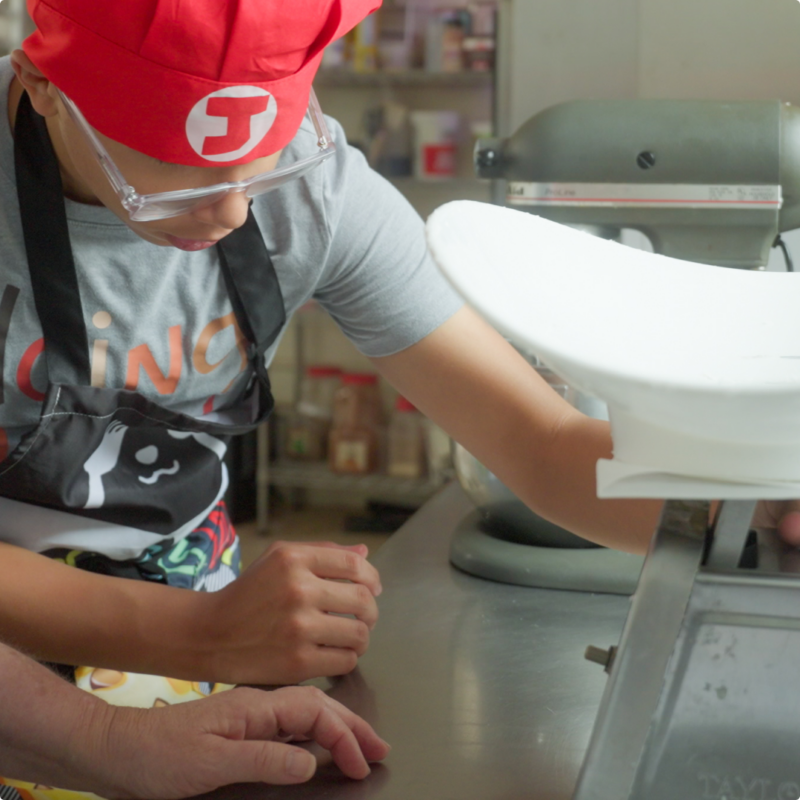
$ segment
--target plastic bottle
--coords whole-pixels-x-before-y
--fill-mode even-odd
[[[425,472],[425,441],[424,418],[410,402],[402,396],[398,396],[388,429],[388,460],[387,471],[390,476],[415,479],[422,477]]]
[[[329,466],[334,472],[363,474],[375,471],[379,467],[380,431],[383,415],[377,375],[365,373],[344,373],[341,377],[341,385],[334,398],[333,425],[330,432],[328,454]]]
[[[465,36],[465,29],[458,15],[446,18],[442,36],[442,45],[441,68],[443,72],[453,73],[462,71],[464,66],[463,59],[463,44]]]
[[[328,435],[331,426],[333,398],[340,384],[341,368],[315,365],[307,367],[301,387],[300,396],[297,406],[290,418],[287,427],[286,452],[288,457],[303,460],[324,460],[326,456]]]
[[[378,57],[379,11],[375,11],[363,20],[354,30],[354,45],[353,68],[355,72],[364,73],[373,72],[377,70]]]

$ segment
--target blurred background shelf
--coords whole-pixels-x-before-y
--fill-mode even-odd
[[[442,482],[429,479],[416,479],[400,478],[379,474],[340,474],[331,472],[326,463],[302,462],[280,460],[269,465],[269,485],[281,488],[292,488],[331,491],[358,492],[372,497],[413,504],[422,503],[433,495],[441,487]]]
[[[33,25],[27,14],[24,0],[6,0],[0,3],[0,56],[6,55],[19,45],[23,39],[33,31]]]
[[[360,87],[369,88],[392,87],[424,87],[447,88],[492,88],[495,75],[491,72],[476,72],[466,71],[450,73],[440,72],[431,72],[421,69],[397,71],[379,71],[364,73],[359,73],[344,69],[321,69],[315,78],[315,87]]]
[[[492,136],[495,109],[497,0],[385,0],[380,10],[363,21],[347,38],[327,48],[314,85],[323,110],[342,124],[349,143],[363,151],[372,167],[389,180],[424,218],[437,207],[451,200],[468,199],[491,202],[494,195],[491,184],[475,179],[472,155],[477,137]],[[438,177],[448,176],[449,180],[419,181],[409,176]]]

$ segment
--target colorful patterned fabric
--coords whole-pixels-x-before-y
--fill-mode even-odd
[[[75,567],[97,573],[135,579],[142,579],[199,591],[217,591],[235,579],[240,569],[240,551],[238,539],[229,518],[224,502],[219,502],[202,524],[186,537],[176,543],[170,538],[147,549],[139,558],[123,561],[114,560],[102,554],[63,549],[46,551],[45,555]]]
[[[103,800],[93,793],[78,792],[57,789],[43,785],[10,780],[0,777],[0,792],[5,791],[9,794],[0,794],[0,798],[6,800]]]

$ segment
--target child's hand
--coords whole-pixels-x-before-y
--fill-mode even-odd
[[[293,544],[276,542],[238,580],[208,598],[212,611],[210,618],[201,622],[207,643],[200,643],[208,652],[208,680],[245,684],[291,684],[314,677],[340,675],[351,671],[368,646],[370,633],[379,616],[375,599],[381,592],[380,578],[376,569],[366,561],[367,549],[364,545],[345,547],[329,543]]]
[[[197,701],[163,708],[145,710],[105,706],[102,723],[88,729],[89,736],[75,745],[87,745],[83,753],[90,766],[88,774],[107,773],[98,776],[101,785],[85,786],[105,797],[156,800],[194,796],[232,783],[253,782],[292,784],[308,781],[316,770],[316,758],[304,749],[278,741],[289,735],[311,739],[330,751],[336,764],[350,778],[363,779],[371,772],[367,762],[382,760],[390,749],[365,721],[314,687],[294,687],[268,692],[251,689],[237,689]]]

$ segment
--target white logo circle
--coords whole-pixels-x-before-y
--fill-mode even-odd
[[[206,96],[193,107],[186,121],[186,135],[193,150],[204,159],[214,162],[227,162],[236,160],[245,156],[257,147],[271,129],[277,115],[277,103],[274,97],[264,89],[253,86],[235,86],[216,91]]]

